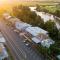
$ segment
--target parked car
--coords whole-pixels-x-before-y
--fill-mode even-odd
[[[18,33],[20,32],[16,29],[14,29],[14,32]]]

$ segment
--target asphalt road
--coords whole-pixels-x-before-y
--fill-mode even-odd
[[[47,60],[45,59],[40,55],[34,51],[31,47],[26,46],[24,42],[23,41],[23,37],[21,37],[10,28],[11,27],[6,26],[4,22],[2,21],[0,21],[0,28],[2,32],[2,33],[4,36],[6,40],[6,44],[10,50],[14,58],[14,60]]]

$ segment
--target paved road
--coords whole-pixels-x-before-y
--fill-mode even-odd
[[[22,37],[21,37],[10,28],[11,27],[6,26],[4,22],[0,21],[0,28],[6,40],[7,45],[9,48],[12,54],[15,59],[13,60],[45,60],[41,55],[37,55],[39,54],[35,52],[32,48],[25,45],[23,41]]]

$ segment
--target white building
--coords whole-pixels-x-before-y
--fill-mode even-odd
[[[15,22],[15,27],[20,30],[26,29],[28,27],[32,26],[32,25],[22,22]]]
[[[38,27],[29,27],[25,29],[25,30],[34,36],[38,36],[40,33],[47,34],[48,32]]]
[[[29,27],[25,29],[27,32],[33,35],[32,40],[34,42],[37,44],[37,43],[41,43],[42,46],[49,48],[51,44],[54,44],[55,42],[49,38],[48,33],[47,35],[48,32],[38,27]]]
[[[1,42],[0,45],[0,60],[1,60],[8,57],[8,53],[7,53],[5,48],[3,44]]]

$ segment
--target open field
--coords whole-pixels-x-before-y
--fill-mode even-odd
[[[60,2],[19,2],[19,4],[30,6],[35,6],[36,4],[43,5],[49,5],[52,6],[50,5],[55,5],[59,3]]]

